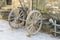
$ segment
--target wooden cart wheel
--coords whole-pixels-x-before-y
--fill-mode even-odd
[[[30,12],[27,17],[26,22],[26,28],[28,33],[30,34],[34,34],[38,33],[41,29],[42,25],[42,16],[40,12],[36,10],[34,10]]]
[[[8,17],[8,21],[10,26],[13,28],[17,28],[21,26],[22,27],[23,26],[26,19],[26,15],[27,16],[25,11],[21,8],[15,8],[13,9],[12,9]]]

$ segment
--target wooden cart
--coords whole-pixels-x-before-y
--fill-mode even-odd
[[[45,4],[42,5],[40,5],[40,0],[34,0],[34,2],[33,2],[33,0],[30,0],[30,8],[29,8],[25,6],[25,3],[24,0],[21,1],[21,0],[19,0],[21,7],[18,7],[11,10],[11,11],[8,18],[9,23],[12,28],[19,28],[19,27],[23,27],[24,26],[25,29],[27,30],[28,33],[30,34],[35,34],[38,33],[40,31],[43,23],[43,20],[49,19],[52,18],[53,20],[57,20],[58,19],[59,20],[60,19],[58,15],[60,14],[58,13],[58,15],[57,14],[53,14],[53,12],[52,11],[55,11],[55,8],[49,8],[45,6]],[[36,4],[33,4],[33,3],[36,2]],[[40,5],[41,7],[40,8],[38,7]],[[50,9],[52,9],[51,11]],[[34,5],[36,5],[34,6]],[[37,3],[38,2],[38,3]],[[43,5],[44,5],[44,6]],[[44,7],[45,7],[45,8]],[[41,9],[41,10],[40,10]],[[44,13],[45,12],[45,13]],[[56,12],[55,13],[56,13]]]

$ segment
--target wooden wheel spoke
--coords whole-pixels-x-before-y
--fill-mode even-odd
[[[29,29],[30,29],[32,24],[28,27],[26,28]]]
[[[21,26],[25,23],[23,22],[22,22],[17,25]]]
[[[10,21],[14,19],[15,18],[11,18],[11,19],[8,20]]]
[[[24,16],[24,14],[23,14],[18,17],[20,17]]]
[[[23,21],[27,21],[25,19],[19,18],[19,20]]]
[[[12,24],[11,25],[15,26],[13,27],[18,27],[18,24],[14,23],[16,22],[14,21],[10,23]]]
[[[32,33],[38,30],[37,29],[34,25],[33,25],[31,25],[29,31]]]
[[[32,31],[32,24],[27,28],[29,30],[27,31]]]
[[[36,32],[38,28],[37,26],[34,26],[35,30]]]

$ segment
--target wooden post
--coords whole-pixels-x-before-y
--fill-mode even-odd
[[[30,0],[30,10],[31,12],[32,8],[33,3],[31,2],[34,0]]]
[[[57,27],[56,24],[56,20],[53,22],[55,22],[54,29],[55,33],[54,31],[54,34],[56,37],[56,30],[57,32],[56,27]]]

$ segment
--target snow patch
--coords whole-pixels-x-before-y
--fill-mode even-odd
[[[40,32],[37,34],[30,37],[27,37],[26,35],[26,31],[22,29],[17,29],[12,31],[10,30],[9,29],[10,25],[9,27],[8,21],[2,20],[0,20],[0,30],[3,30],[3,32],[0,32],[0,40],[60,40],[60,39],[52,37],[52,36],[44,33],[40,33]]]

